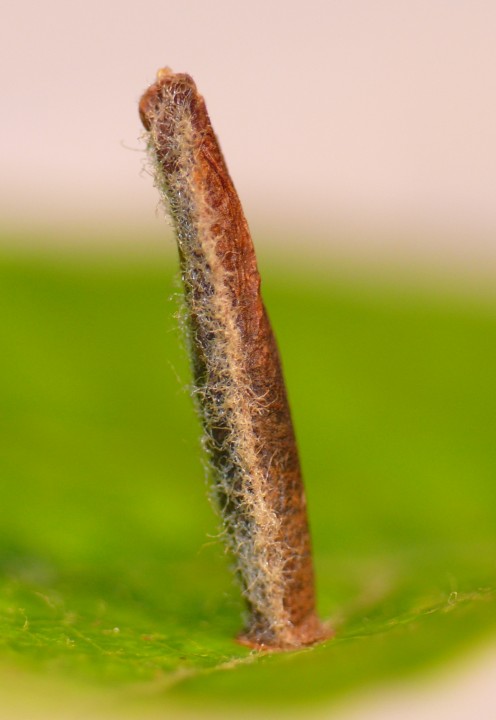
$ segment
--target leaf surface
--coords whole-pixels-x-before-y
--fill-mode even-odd
[[[0,665],[19,671],[102,689],[116,697],[129,692],[143,709],[172,703],[231,708],[327,701],[376,682],[409,673],[449,656],[492,631],[495,623],[495,500],[496,316],[494,302],[358,282],[268,267],[266,300],[280,344],[304,468],[314,543],[321,615],[335,626],[336,637],[322,646],[288,654],[252,654],[232,640],[242,627],[242,604],[219,538],[218,521],[208,502],[198,442],[199,429],[187,390],[189,369],[174,315],[175,261],[112,263],[95,260],[14,259],[6,256],[0,261],[0,307],[3,349],[0,355],[0,475],[3,481],[0,514]]]

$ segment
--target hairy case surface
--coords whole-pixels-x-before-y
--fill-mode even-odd
[[[148,144],[156,168],[156,182],[170,210],[176,230],[188,318],[188,334],[193,368],[195,394],[204,429],[204,442],[209,459],[216,498],[249,610],[249,623],[240,640],[256,647],[286,648],[309,644],[325,638],[326,632],[315,613],[314,580],[306,508],[297,450],[277,347],[260,294],[260,280],[253,246],[242,208],[228,172],[203,101],[191,77],[164,69],[140,101],[140,115],[148,134]]]

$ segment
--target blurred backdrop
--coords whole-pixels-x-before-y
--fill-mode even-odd
[[[137,111],[138,98],[162,65],[192,74],[205,98],[252,228],[268,242],[280,237],[309,252],[314,248],[354,256],[416,258],[437,264],[488,269],[495,261],[496,191],[496,42],[496,5],[488,0],[335,0],[230,2],[226,0],[172,2],[168,0],[64,2],[60,0],[8,2],[3,5],[0,28],[2,107],[0,211],[4,227],[73,229],[64,236],[74,243],[77,236],[108,238],[108,225],[143,235],[147,229],[161,233],[155,214],[157,203],[149,177],[141,171],[144,157]]]
[[[496,324],[493,299],[459,297],[457,287],[493,287],[496,268],[496,3],[486,0],[249,0],[132,0],[4,0],[1,13],[0,310],[3,346],[0,352],[0,634],[3,642],[0,662],[105,682],[157,681],[158,703],[170,677],[185,679],[183,693],[280,701],[339,698],[423,666],[494,632],[496,521],[494,424]],[[208,673],[243,651],[231,641],[240,626],[241,606],[219,547],[204,541],[219,530],[204,496],[197,438],[198,426],[185,388],[190,376],[168,297],[177,291],[174,249],[147,166],[137,110],[140,95],[163,65],[192,74],[204,97],[263,260],[266,297],[281,346],[304,467],[313,529],[321,612],[339,628],[339,643],[288,659],[239,668],[236,673]],[[379,703],[352,717],[468,717],[477,697],[476,717],[495,717],[493,648],[486,655],[420,695],[416,684]],[[443,298],[401,284],[389,267],[455,279],[455,293]],[[385,276],[369,286],[343,276],[348,267],[378,267]],[[306,256],[308,264],[285,262],[286,256]],[[54,262],[74,249],[90,253]],[[30,694],[13,685],[14,702]],[[91,254],[108,250],[111,263]]]

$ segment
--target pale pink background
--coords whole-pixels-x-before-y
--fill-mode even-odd
[[[458,256],[464,261],[496,262],[496,3],[489,0],[252,0],[243,3],[226,0],[157,0],[129,1],[11,0],[3,4],[0,26],[2,108],[0,213],[4,225],[91,227],[115,223],[137,233],[155,223],[156,197],[149,178],[139,174],[143,157],[136,107],[139,96],[161,65],[192,73],[205,97],[249,220],[259,234],[270,226],[307,242],[314,227],[324,243],[359,245],[395,252],[404,247]]]

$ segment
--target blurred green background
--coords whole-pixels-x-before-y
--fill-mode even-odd
[[[341,699],[352,691],[429,667],[492,635],[495,626],[496,468],[495,423],[496,300],[491,296],[393,280],[393,275],[364,279],[301,263],[262,261],[264,294],[281,349],[305,475],[314,544],[320,612],[336,627],[336,638],[317,648],[288,654],[253,655],[232,640],[242,625],[242,602],[217,535],[218,521],[208,501],[199,447],[199,427],[188,392],[189,368],[176,320],[177,265],[174,253],[148,256],[15,252],[4,249],[0,255],[0,315],[3,321],[0,360],[0,667],[17,675],[77,684],[81,693],[97,688],[116,700],[124,694],[142,714],[157,708],[230,708],[291,707]]]

